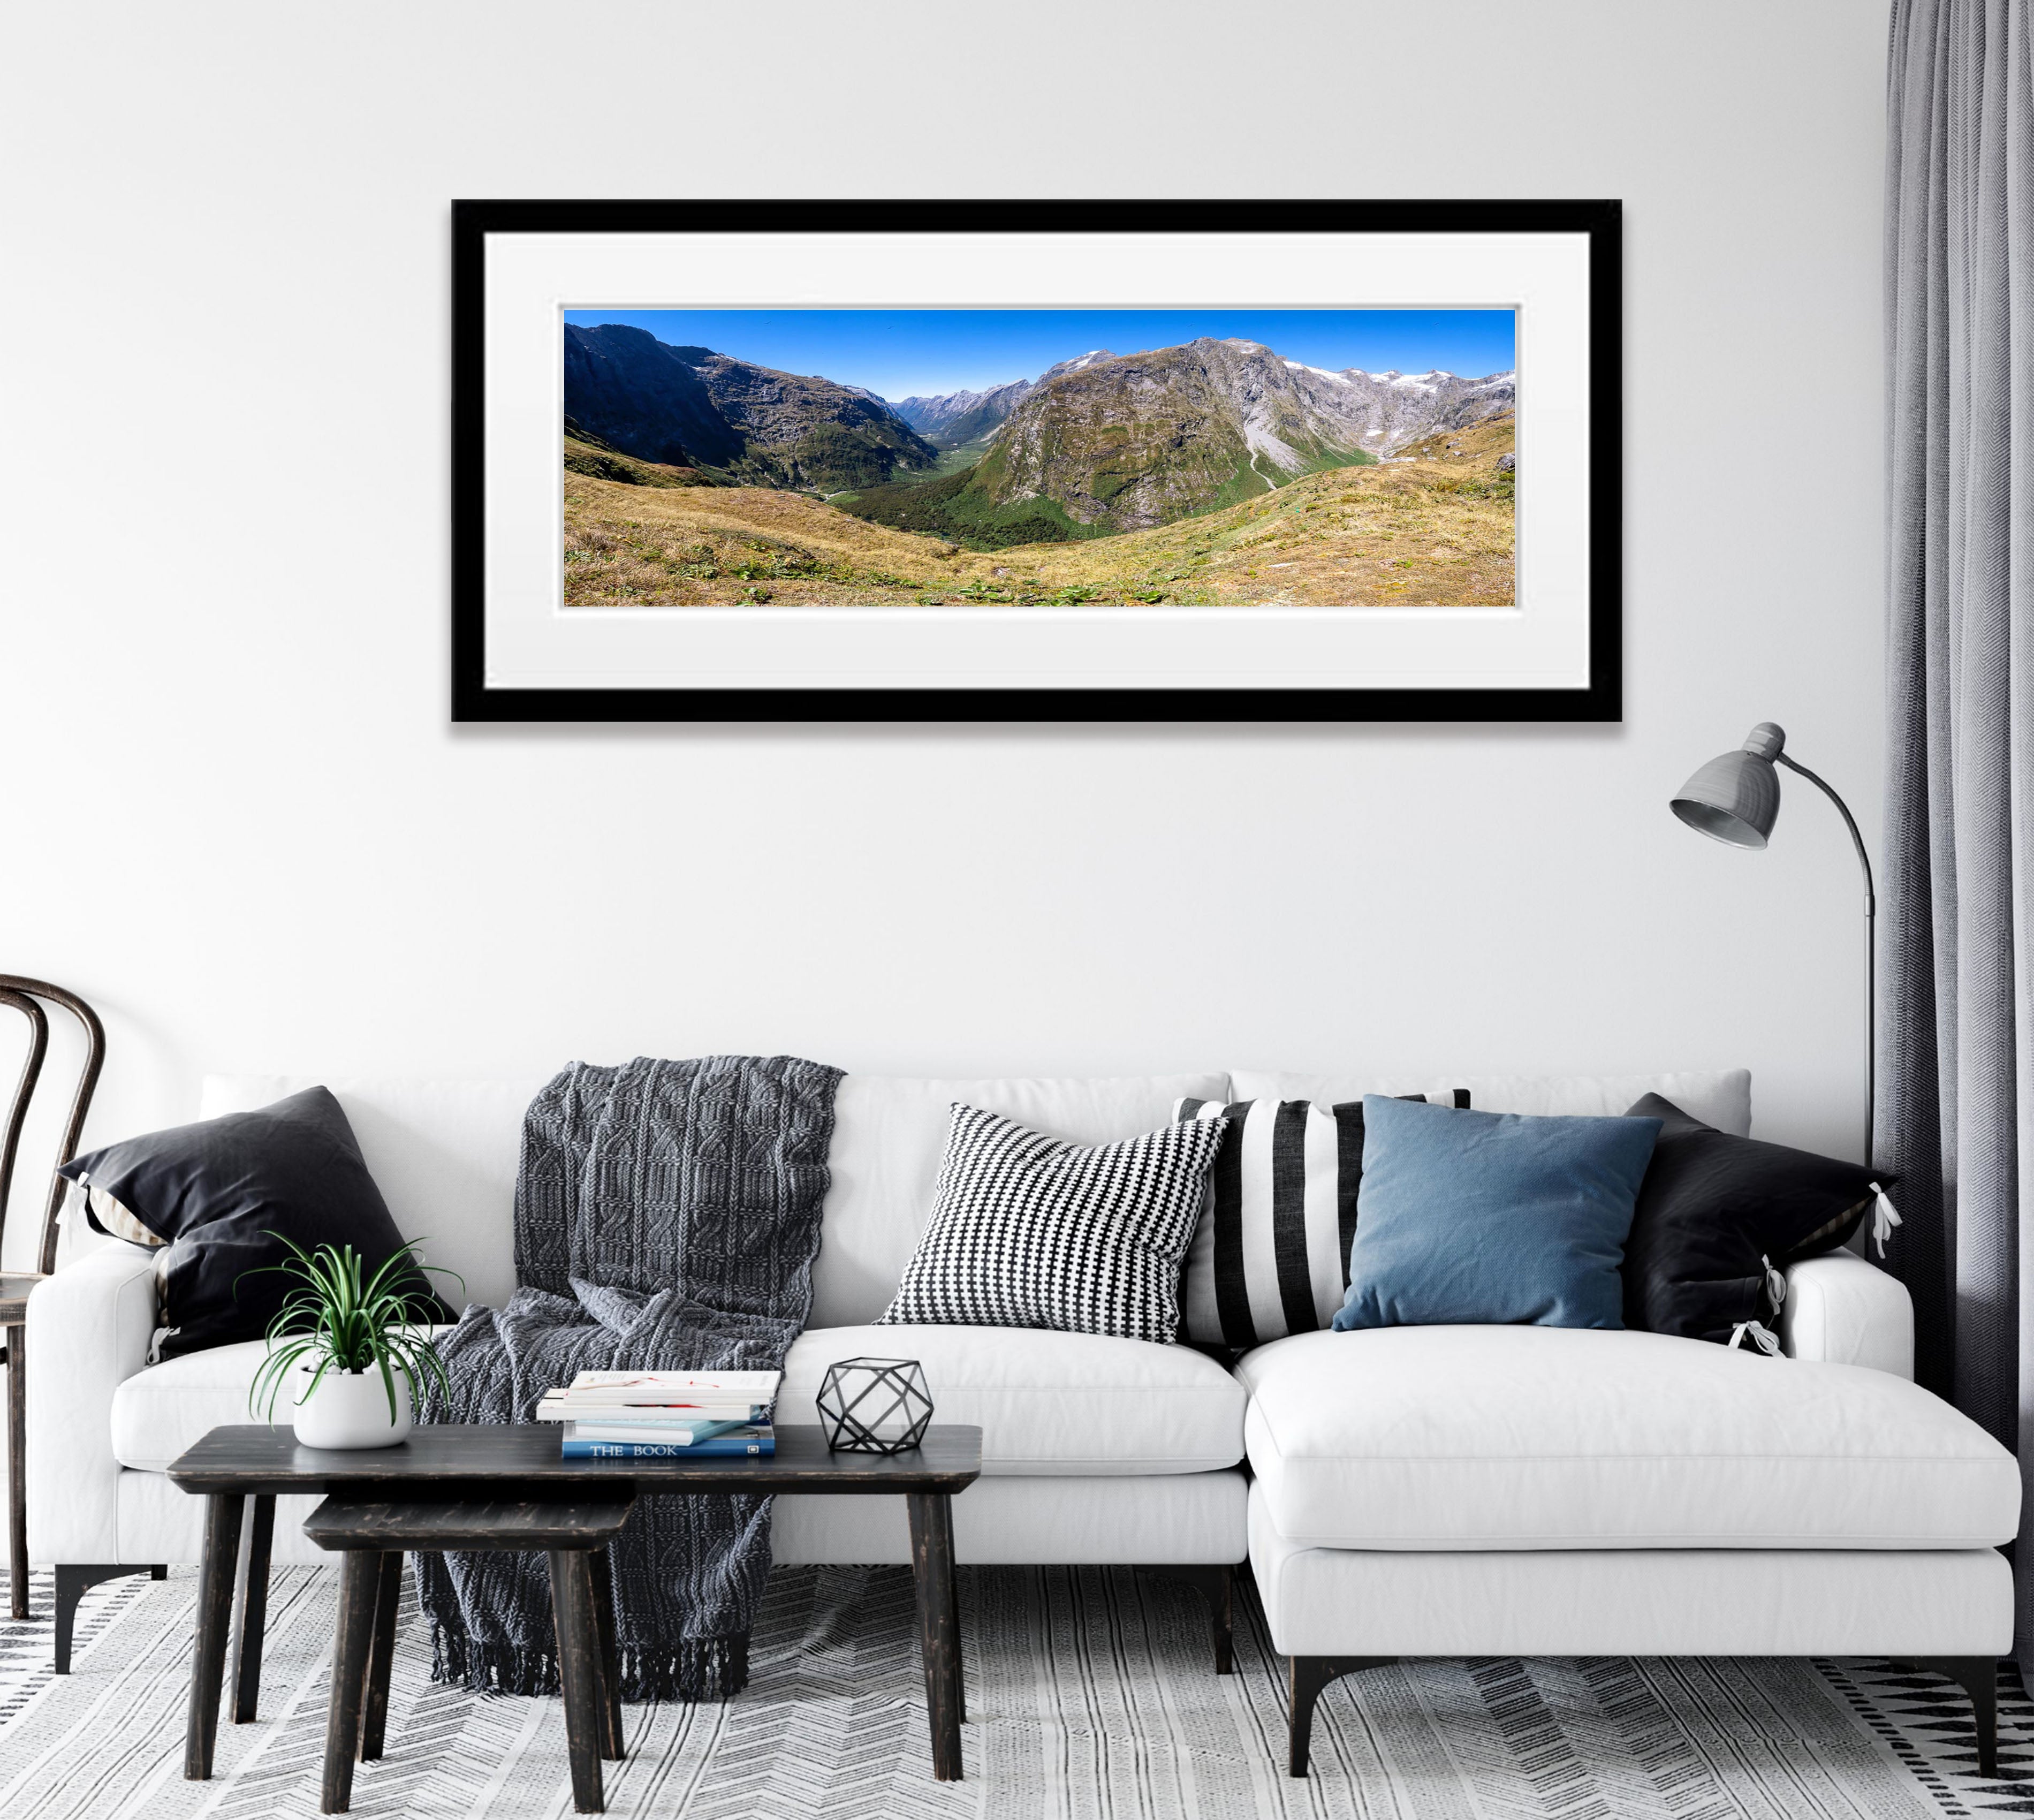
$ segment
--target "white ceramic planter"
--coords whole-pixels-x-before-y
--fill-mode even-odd
[[[294,1429],[299,1444],[322,1450],[359,1450],[394,1445],[405,1439],[413,1425],[409,1381],[400,1368],[394,1372],[398,1417],[391,1422],[386,1387],[377,1368],[358,1374],[330,1370],[306,1396],[314,1368],[300,1364],[290,1375],[290,1396],[295,1409]]]

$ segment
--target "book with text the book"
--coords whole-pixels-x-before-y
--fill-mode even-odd
[[[763,1432],[720,1435],[685,1447],[660,1442],[575,1439],[568,1435],[561,1445],[564,1458],[635,1459],[663,1458],[675,1459],[726,1457],[768,1457],[775,1454],[775,1435]]]

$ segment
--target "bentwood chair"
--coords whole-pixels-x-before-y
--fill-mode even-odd
[[[67,1184],[53,1172],[32,1271],[0,1271],[0,1362],[6,1365],[9,1563],[11,1618],[21,1620],[29,1616],[25,1472],[25,1320],[28,1294],[54,1269],[58,1223]],[[57,1167],[71,1160],[103,1066],[105,1045],[103,1026],[92,1008],[77,995],[48,982],[0,973],[0,1004],[21,1012],[28,1022],[28,1052],[0,1139],[0,1245],[3,1245],[13,1169],[26,1114],[39,1082],[48,1045],[48,1022],[41,1000],[58,1005],[73,1015],[83,1027],[87,1050],[54,1161]]]

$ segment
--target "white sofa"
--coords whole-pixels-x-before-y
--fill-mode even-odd
[[[1162,1125],[1176,1098],[1220,1096],[1225,1075],[1085,1080],[918,1079],[849,1075],[840,1085],[809,1324],[787,1358],[779,1420],[809,1422],[827,1364],[859,1353],[920,1358],[942,1419],[984,1428],[983,1477],[954,1504],[955,1552],[969,1563],[1141,1563],[1205,1582],[1244,1559],[1247,1516],[1241,1384],[1218,1362],[1188,1348],[1041,1331],[871,1326],[895,1291],[928,1214],[951,1101],[975,1103],[1076,1141],[1105,1142]],[[57,1655],[65,1666],[77,1598],[94,1581],[145,1566],[199,1561],[205,1501],[176,1490],[164,1469],[210,1427],[249,1421],[247,1390],[261,1346],[249,1342],[147,1365],[156,1309],[151,1255],[114,1241],[60,1270],[30,1301],[27,1485],[31,1559],[58,1567]],[[512,1194],[524,1111],[543,1077],[494,1081],[330,1079],[400,1230],[465,1278],[467,1300],[498,1305],[513,1289]],[[910,1559],[903,1499],[781,1497],[775,1506],[772,1546],[780,1563],[906,1563]],[[210,1078],[197,1116],[253,1109],[316,1083],[310,1078]],[[298,1529],[314,1499],[279,1499],[272,1556],[279,1562],[322,1560]]]
[[[1795,1266],[1781,1327],[1792,1364],[1646,1334],[1469,1327],[1297,1336],[1256,1349],[1233,1373],[1192,1349],[1032,1330],[873,1327],[911,1255],[929,1211],[950,1102],[964,1100],[1077,1142],[1113,1141],[1161,1124],[1176,1098],[1345,1098],[1468,1086],[1479,1108],[1531,1113],[1617,1113],[1652,1090],[1724,1130],[1749,1131],[1749,1078],[1743,1072],[1552,1079],[1278,1076],[1237,1074],[1084,1080],[914,1079],[849,1075],[841,1084],[810,1325],[789,1354],[779,1420],[807,1420],[826,1364],[864,1352],[921,1359],[941,1417],[984,1428],[984,1477],[955,1503],[955,1553],[965,1563],[1141,1563],[1199,1580],[1216,1606],[1218,1665],[1225,1666],[1228,1570],[1251,1560],[1278,1649],[1293,1658],[1291,1768],[1303,1773],[1313,1700],[1334,1675],[1407,1654],[1886,1653],[1950,1664],[1983,1700],[1987,1664],[2011,1642],[2010,1573],[1995,1548],[2016,1533],[2019,1481],[2013,1459],[1963,1417],[1912,1384],[1912,1315],[1902,1287],[1844,1251]],[[28,1480],[31,1557],[58,1567],[60,1663],[77,1595],[96,1578],[201,1557],[202,1503],[171,1487],[163,1469],[210,1426],[243,1420],[258,1344],[146,1364],[156,1312],[150,1257],[113,1243],[62,1269],[29,1302]],[[512,1288],[512,1196],[522,1113],[539,1079],[502,1081],[330,1079],[401,1229],[465,1277],[469,1300],[498,1304]],[[780,1498],[773,1548],[782,1563],[904,1563],[909,1557],[902,1500]],[[260,1106],[313,1083],[272,1075],[208,1080],[201,1116]],[[279,1504],[276,1558],[314,1562],[286,1499]]]

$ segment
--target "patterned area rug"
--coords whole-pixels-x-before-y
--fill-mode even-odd
[[[1871,1820],[2034,1811],[2034,1709],[2014,1687],[2002,1702],[2002,1777],[1977,1779],[1968,1705],[1948,1683],[1867,1662],[1639,1660],[1427,1662],[1344,1679],[1322,1698],[1310,1781],[1284,1777],[1282,1670],[1252,1600],[1242,1600],[1234,1677],[1211,1673],[1204,1606],[1191,1590],[1122,1570],[963,1570],[960,1589],[968,1686],[964,1783],[933,1781],[909,1579],[902,1570],[801,1569],[775,1574],[754,1642],[752,1686],[728,1706],[629,1708],[626,1762],[607,1766],[610,1813],[707,1820],[898,1820],[963,1815],[1000,1820],[1229,1820],[1283,1815],[1314,1820]],[[36,1622],[0,1628],[0,1814],[8,1820],[290,1820],[317,1814],[336,1573],[298,1567],[276,1573],[259,1721],[221,1728],[216,1779],[201,1784],[181,1777],[195,1571],[110,1582],[86,1597],[72,1676],[51,1674],[47,1578],[35,1585]],[[572,1811],[559,1702],[475,1695],[433,1685],[412,1597],[405,1601],[384,1761],[358,1769],[352,1811],[388,1820],[561,1820]]]

